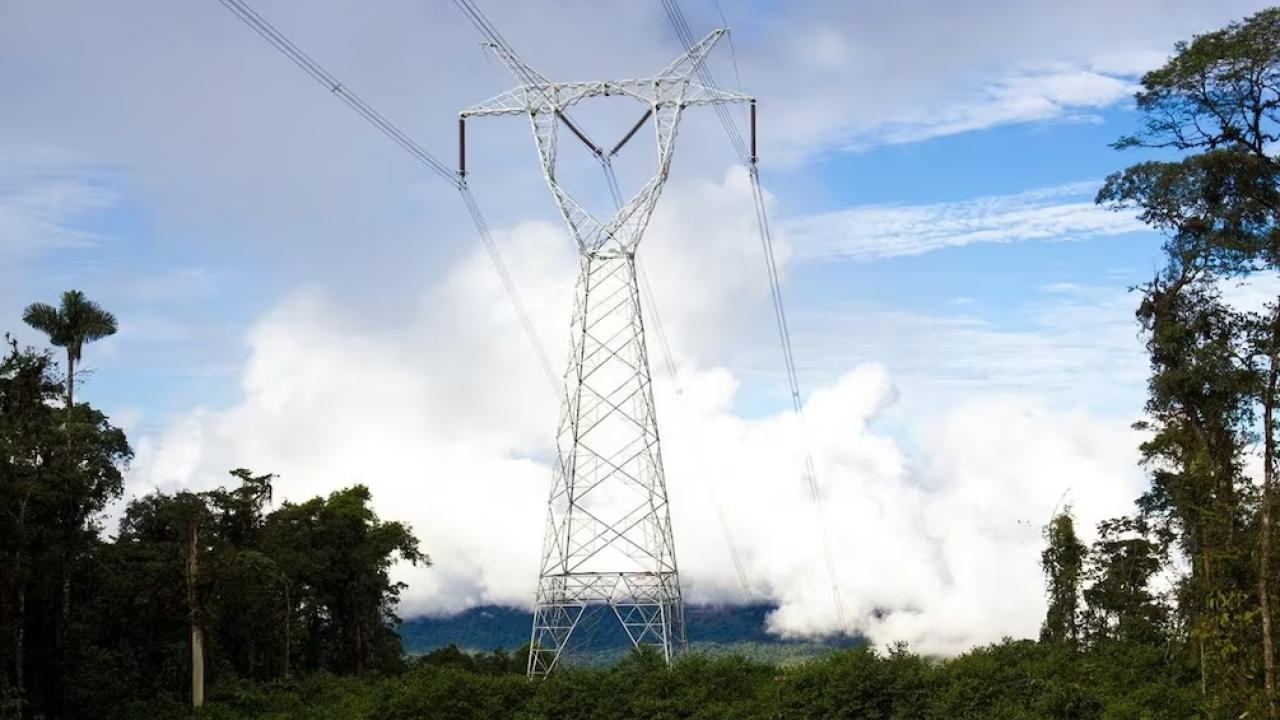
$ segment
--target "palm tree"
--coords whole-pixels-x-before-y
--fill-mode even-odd
[[[47,334],[52,344],[66,349],[67,361],[66,403],[68,422],[74,406],[75,367],[81,356],[83,345],[114,334],[118,331],[116,318],[96,303],[87,299],[81,291],[70,290],[63,292],[59,309],[44,303],[33,303],[24,310],[23,319],[28,325]],[[61,574],[62,578],[61,621],[55,630],[55,644],[60,657],[65,651],[66,633],[70,623],[71,603],[71,561],[68,553],[63,559]],[[77,530],[83,525],[82,508],[76,507],[74,510]]]
[[[23,319],[30,326],[47,334],[52,344],[67,349],[67,379],[66,394],[68,411],[74,406],[75,365],[80,360],[83,345],[115,334],[117,330],[116,317],[76,289],[63,292],[60,309],[45,303],[33,303],[24,310]]]

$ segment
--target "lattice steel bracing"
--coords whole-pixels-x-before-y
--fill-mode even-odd
[[[652,645],[669,660],[684,647],[683,610],[635,264],[635,252],[667,178],[681,113],[690,106],[753,101],[746,95],[707,87],[690,79],[725,31],[717,29],[651,78],[614,81],[557,83],[530,69],[505,44],[490,47],[521,85],[460,113],[463,118],[488,115],[528,115],[546,180],[581,254],[572,323],[570,353],[557,438],[558,457],[552,481],[527,670],[532,677],[548,674],[595,622],[616,620],[635,646]],[[653,176],[611,217],[601,222],[578,202],[557,182],[557,141],[564,125],[605,164],[650,119],[656,132],[657,168]],[[589,97],[623,97],[646,107],[640,121],[608,153],[593,143],[566,115],[571,107]]]

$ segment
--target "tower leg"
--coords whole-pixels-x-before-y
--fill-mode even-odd
[[[561,418],[557,438],[558,454],[550,494],[540,577],[535,602],[528,670],[530,676],[545,676],[563,659],[586,649],[590,634],[581,632],[588,620],[619,624],[635,647],[652,646],[668,661],[684,648],[683,609],[656,418],[633,252],[612,250],[581,255]]]

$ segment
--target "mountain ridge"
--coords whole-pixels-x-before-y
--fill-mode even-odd
[[[765,617],[777,607],[767,604],[742,605],[690,605],[685,608],[686,632],[691,650],[711,654],[737,653],[757,658],[783,661],[811,656],[830,648],[855,646],[865,642],[858,638],[784,639],[765,631]],[[422,616],[406,619],[399,629],[405,653],[415,655],[452,645],[471,652],[512,651],[528,643],[533,615],[527,610],[487,604],[447,616]],[[620,635],[605,641],[605,650],[625,650],[625,637]]]

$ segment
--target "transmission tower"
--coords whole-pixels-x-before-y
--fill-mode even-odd
[[[754,126],[754,100],[746,95],[703,85],[691,79],[725,30],[716,29],[652,77],[613,81],[554,83],[528,66],[502,41],[488,45],[520,85],[460,113],[460,174],[465,182],[465,119],[474,116],[528,115],[546,181],[579,250],[579,269],[572,320],[569,358],[557,436],[557,459],[553,474],[531,636],[528,675],[544,676],[577,647],[578,635],[591,632],[600,621],[619,623],[634,646],[654,646],[668,661],[685,646],[683,608],[637,280],[635,253],[668,176],[679,120],[686,107],[750,102]],[[558,132],[562,124],[600,160],[613,191],[617,189],[609,162],[651,118],[656,132],[656,173],[606,221],[595,218],[559,184],[556,173]],[[595,145],[566,113],[585,99],[609,96],[643,104],[644,113],[610,151]]]

